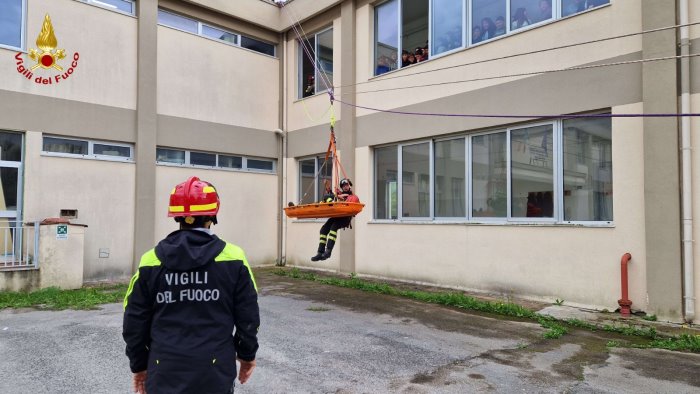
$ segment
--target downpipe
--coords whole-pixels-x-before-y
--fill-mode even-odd
[[[683,282],[684,320],[691,323],[695,317],[694,260],[693,229],[692,200],[692,165],[691,122],[690,117],[684,116],[681,120],[681,154],[682,232]],[[690,91],[690,59],[686,57],[680,59],[681,113],[686,114],[691,112]],[[689,9],[688,0],[679,0],[680,24],[685,26],[680,27],[680,54],[686,56],[690,53],[689,28]]]
[[[632,257],[630,253],[625,253],[621,259],[621,299],[617,300],[620,307],[620,312],[621,316],[626,318],[631,316],[631,308],[632,302],[629,298],[628,291],[628,264]]]

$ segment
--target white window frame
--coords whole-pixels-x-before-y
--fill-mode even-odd
[[[274,55],[270,55],[250,49],[241,46],[241,43],[243,35],[225,28],[213,25],[194,18],[164,8],[158,7],[158,11],[173,15],[190,20],[197,23],[197,33],[195,33],[172,26],[164,24],[158,21],[158,25],[186,33],[193,34],[206,39],[236,47],[240,49],[261,55],[273,58],[277,58],[277,45],[262,39],[246,36],[244,37],[272,45],[273,49]],[[202,33],[202,26],[207,26],[237,36],[236,43],[232,43],[227,41],[207,36]]]
[[[466,211],[464,217],[435,217],[435,142],[460,139],[460,136],[453,136],[389,144],[377,145],[374,149],[396,146],[397,162],[397,219],[373,218],[372,221],[377,223],[400,222],[406,223],[417,222],[443,222],[481,224],[520,225],[524,224],[539,225],[574,225],[590,227],[614,227],[614,210],[612,220],[602,220],[576,221],[564,220],[564,211],[563,130],[564,117],[559,119],[525,123],[503,128],[497,128],[476,133],[464,134],[465,142],[465,207]],[[512,217],[512,167],[511,132],[527,128],[552,125],[552,168],[553,196],[552,217]],[[506,133],[506,217],[473,217],[473,138],[497,133]],[[430,156],[430,217],[403,217],[403,164],[402,155],[404,147],[429,142]],[[376,155],[373,160],[373,168],[372,173],[375,181],[377,177]],[[373,194],[373,207],[377,205],[377,196]]]
[[[92,140],[47,134],[42,136],[42,142],[41,155],[46,156],[72,158],[94,160],[125,162],[134,162],[134,146],[130,144],[107,141],[99,140]],[[88,149],[87,154],[78,154],[57,152],[45,151],[43,148],[44,138],[47,137],[62,140],[79,141],[88,143]],[[129,148],[130,155],[129,157],[94,154],[94,144],[109,145],[120,147],[125,147]]]
[[[320,81],[319,70],[322,67],[319,62],[318,56],[319,52],[318,47],[318,35],[333,30],[333,25],[322,29],[313,34],[314,42],[314,57],[313,61],[314,69],[314,94],[304,97],[303,94],[304,85],[303,76],[303,61],[306,56],[303,46],[303,43],[298,41],[298,62],[297,60],[298,68],[298,95],[297,99],[300,100],[307,99],[318,95],[328,93],[325,91],[318,91],[316,88]],[[333,48],[333,55],[335,58],[335,48]],[[329,83],[333,84],[332,79]],[[321,71],[325,73],[325,70]]]
[[[20,46],[18,47],[0,43],[0,48],[10,49],[13,50],[26,51],[26,37],[27,15],[28,11],[27,10],[27,6],[28,0],[22,0],[22,12],[20,24],[21,25],[20,30]]]
[[[552,18],[532,24],[516,30],[511,29],[511,0],[506,0],[506,8],[504,18],[506,19],[505,34],[476,43],[471,43],[471,38],[473,22],[471,13],[472,9],[472,0],[461,0],[463,3],[462,21],[463,19],[463,46],[437,54],[433,54],[432,30],[433,6],[434,0],[429,0],[428,27],[429,57],[419,64],[470,48],[478,46],[487,43],[525,31],[579,15],[602,8],[610,6],[614,0],[610,0],[605,4],[563,17],[562,14],[562,0],[552,0]],[[402,35],[402,22],[401,18],[403,5],[404,0],[387,0],[374,5],[373,10],[373,22],[375,26],[373,34],[373,45],[374,51],[372,63],[373,65],[371,73],[372,77],[378,77],[389,73],[376,74],[377,46],[376,8],[393,1],[398,3],[397,21],[398,47],[397,67],[395,71],[406,67],[401,67],[401,53],[403,49],[401,37]]]
[[[219,153],[207,151],[192,150],[162,146],[158,146],[155,148],[184,152],[184,163],[174,163],[156,160],[156,164],[165,166],[180,167],[195,168],[213,170],[231,171],[257,173],[268,174],[276,174],[277,170],[277,163],[275,159],[266,158],[225,153]],[[215,155],[215,163],[213,166],[209,166],[196,164],[191,164],[191,152]],[[219,167],[219,157],[221,156],[241,157],[242,161],[242,168]],[[248,168],[248,159],[269,162],[273,165],[271,170],[266,170],[254,168]]]
[[[77,0],[77,1],[101,8],[110,11],[118,13],[125,15],[134,16],[136,15],[136,4],[135,0],[121,0],[132,5],[132,11],[130,13],[114,7],[109,4],[99,0]]]

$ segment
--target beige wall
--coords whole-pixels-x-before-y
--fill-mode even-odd
[[[160,240],[178,228],[173,219],[167,217],[169,197],[174,186],[186,180],[191,176],[196,176],[213,184],[219,193],[221,201],[221,207],[218,216],[219,225],[213,226],[213,232],[223,239],[243,248],[251,265],[274,264],[277,257],[277,206],[278,200],[277,177],[273,174],[268,174],[162,166],[158,166],[156,170],[156,230],[155,239]]]
[[[24,221],[41,220],[48,217],[58,217],[61,209],[78,209],[78,218],[71,220],[75,223],[85,224],[84,273],[84,280],[117,279],[127,279],[131,274],[134,224],[134,179],[135,167],[133,163],[45,156],[41,156],[42,142],[42,133],[29,131],[25,134]],[[99,258],[99,252],[101,248],[109,250],[109,258]]]
[[[136,109],[136,74],[137,22],[136,18],[110,11],[73,0],[33,0],[27,2],[26,50],[37,49],[36,40],[42,26],[45,14],[50,15],[58,43],[58,49],[65,49],[67,57],[57,62],[67,71],[70,67],[74,53],[78,51],[80,58],[74,72],[67,80],[51,85],[40,85],[28,80],[16,72],[15,57],[16,51],[0,49],[0,69],[4,70],[0,83],[0,90],[7,90],[123,108]],[[39,67],[34,73],[34,78],[41,76],[47,78],[64,73],[53,69],[45,70]],[[24,66],[35,64],[25,53]],[[93,34],[96,32],[103,32],[106,34]]]
[[[277,100],[279,84],[278,59],[170,28],[158,26],[158,114],[273,131],[278,127],[278,115],[279,109]]]

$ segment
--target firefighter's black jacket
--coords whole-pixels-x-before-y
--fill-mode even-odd
[[[254,360],[258,348],[257,337],[259,318],[256,283],[243,251],[237,246],[227,243],[216,236],[197,230],[179,230],[170,234],[153,249],[143,255],[138,270],[132,279],[124,301],[123,335],[132,373],[148,369],[146,387],[148,394],[167,393],[221,393],[229,391],[236,376],[236,357],[248,361]]]

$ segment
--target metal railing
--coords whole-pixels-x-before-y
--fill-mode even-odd
[[[29,269],[37,269],[39,264],[39,234],[40,222],[26,223],[14,223],[0,218],[0,271],[22,270]]]

